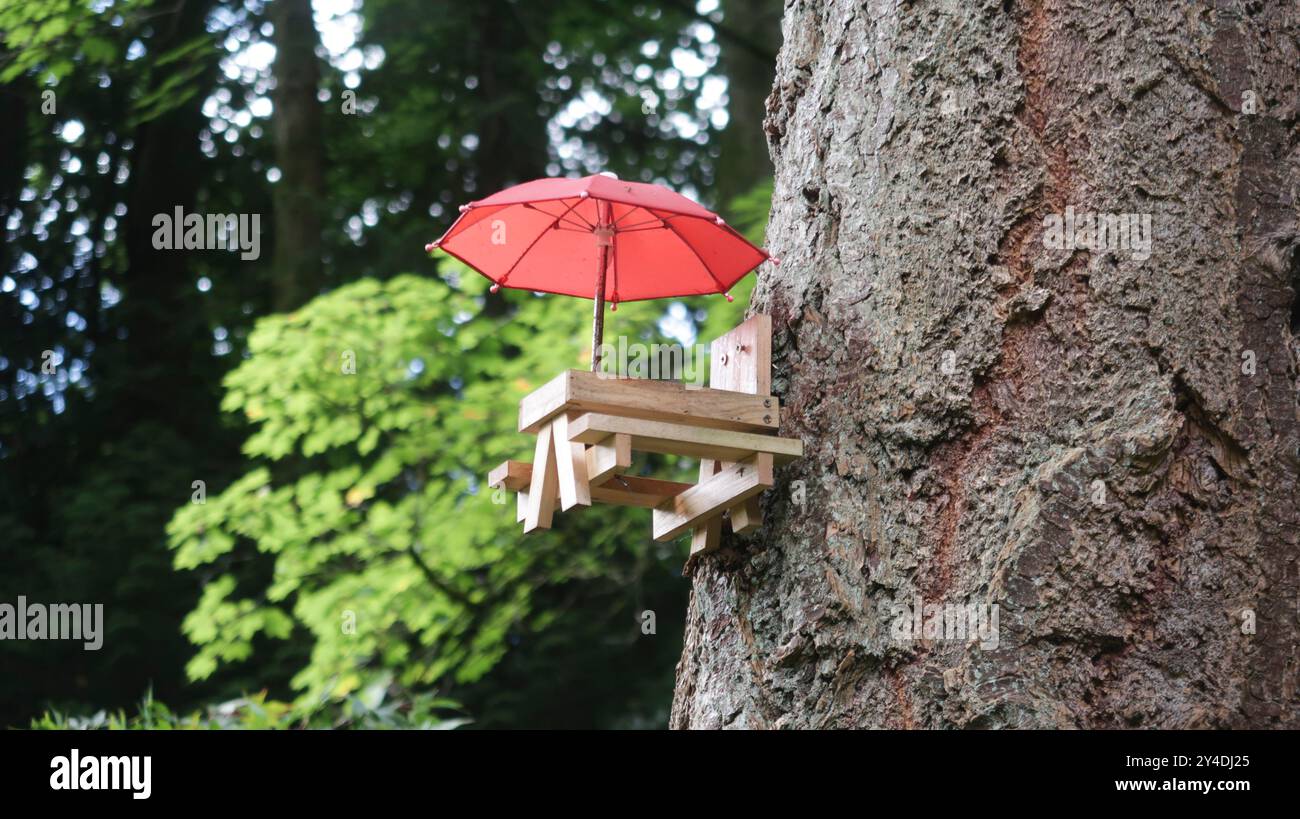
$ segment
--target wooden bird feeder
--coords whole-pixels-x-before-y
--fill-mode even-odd
[[[771,395],[771,318],[758,314],[711,343],[710,387],[692,388],[679,382],[622,378],[570,369],[520,401],[519,430],[537,436],[533,464],[509,460],[490,472],[489,486],[517,492],[517,517],[526,532],[550,527],[556,505],[565,511],[595,502],[652,509],[654,540],[668,540],[692,532],[691,555],[717,548],[724,514],[737,534],[753,531],[763,523],[757,496],[773,484],[773,467],[803,456],[802,440],[778,437],[779,400]],[[699,480],[694,485],[623,474],[630,466],[633,450],[700,458]]]

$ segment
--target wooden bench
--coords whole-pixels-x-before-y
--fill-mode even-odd
[[[537,436],[533,464],[509,460],[490,472],[488,485],[518,493],[517,517],[526,532],[550,527],[557,506],[564,511],[595,502],[652,509],[654,539],[664,541],[692,532],[692,555],[717,548],[724,514],[738,534],[754,530],[762,524],[758,495],[773,484],[773,467],[803,456],[801,440],[777,437],[779,402],[771,393],[771,318],[758,314],[711,343],[710,387],[698,388],[677,382],[625,378],[569,369],[520,401],[519,430]],[[698,483],[688,484],[622,474],[631,465],[633,451],[689,456],[701,459]]]

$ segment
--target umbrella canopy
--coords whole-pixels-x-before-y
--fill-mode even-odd
[[[579,178],[546,178],[520,184],[461,207],[461,215],[442,237],[425,248],[444,250],[492,280],[494,292],[499,286],[595,299],[592,369],[597,367],[603,320],[603,304],[656,298],[723,293],[770,256],[725,223],[721,217],[681,195],[657,185],[623,181],[608,173]]]
[[[601,246],[595,236],[602,226],[611,230],[604,298],[613,303],[655,298],[723,293],[770,256],[727,225],[719,216],[683,196],[657,185],[623,181],[602,174],[579,178],[548,178],[520,184],[462,207],[461,216],[433,246],[461,260],[500,286],[588,298],[595,298]]]

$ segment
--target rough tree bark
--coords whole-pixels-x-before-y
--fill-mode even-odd
[[[697,564],[672,717],[673,727],[1296,727],[1300,429],[1297,422],[1297,191],[1300,186],[1298,13],[1294,3],[1137,0],[1107,8],[1069,0],[789,1],[766,127],[776,168],[776,198],[767,240],[782,264],[761,277],[752,308],[774,314],[775,391],[783,398],[782,434],[803,436],[808,457],[780,472],[762,532]],[[1045,248],[1044,218],[1069,206],[1081,212],[1152,214],[1153,244],[1145,262],[1125,251]],[[897,612],[923,602],[998,604],[999,645],[990,651],[959,640],[899,640],[891,631]]]

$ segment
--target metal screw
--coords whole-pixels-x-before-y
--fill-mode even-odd
[[[771,406],[771,400],[769,399],[765,399],[763,403],[764,407],[766,408],[770,408]]]
[[[764,423],[766,424],[770,424],[771,422],[771,416],[769,415],[765,415],[763,419]]]

